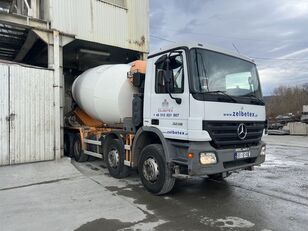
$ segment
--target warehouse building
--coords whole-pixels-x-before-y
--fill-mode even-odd
[[[7,165],[57,159],[63,157],[63,138],[64,114],[70,110],[71,104],[70,89],[74,78],[84,71],[92,67],[104,64],[127,63],[137,59],[145,59],[149,49],[149,39],[148,0],[8,0],[0,0],[0,127],[1,131],[0,142],[0,165]]]

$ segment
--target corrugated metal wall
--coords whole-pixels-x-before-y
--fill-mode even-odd
[[[9,115],[9,104],[8,99],[9,95],[8,86],[8,67],[5,65],[0,64],[0,165],[5,165],[9,164],[9,124],[6,119]]]
[[[149,7],[149,0],[127,0],[127,9],[112,5],[107,3],[102,0],[49,0],[50,19],[52,28],[59,30],[62,32],[76,35],[76,38],[109,45],[130,49],[142,52],[148,52],[149,46],[148,35],[149,19],[148,13]]]
[[[54,160],[54,142],[55,138],[54,134],[54,100],[53,77],[53,71],[49,70],[32,68],[16,65],[7,65],[9,82],[7,90],[8,94],[4,94],[0,93],[4,103],[9,104],[9,114],[12,116],[9,122],[6,121],[6,126],[9,126],[9,132],[3,140],[9,140],[9,150],[4,151],[9,157],[9,162],[1,161],[0,165],[32,162],[50,160]],[[1,88],[3,87],[1,80]]]
[[[15,118],[12,120],[10,128],[10,154],[11,164],[50,160],[54,159],[54,128],[53,83],[53,71],[40,69],[29,68],[16,65],[10,66],[10,112],[15,114]]]
[[[145,52],[149,52],[149,4],[148,0],[127,0],[128,14],[128,37],[131,39],[130,44],[136,48],[141,47],[142,48],[143,47],[142,42],[143,44],[143,35],[144,37],[144,46]]]

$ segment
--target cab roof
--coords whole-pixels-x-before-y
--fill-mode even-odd
[[[207,44],[198,43],[194,42],[195,43],[175,43],[169,46],[164,47],[157,51],[150,53],[148,58],[150,58],[158,55],[165,51],[176,49],[182,47],[187,47],[188,49],[197,48],[204,49],[220,53],[235,57],[254,63],[254,60],[246,56],[218,47]]]

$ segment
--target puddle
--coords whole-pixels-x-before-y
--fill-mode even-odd
[[[249,221],[239,217],[227,216],[229,217],[213,219],[208,217],[203,217],[200,221],[202,224],[213,227],[217,227],[222,229],[241,228],[245,229],[254,227],[255,224]]]
[[[77,231],[95,231],[99,230],[110,231],[122,229],[133,225],[133,223],[129,223],[118,221],[120,220],[112,219],[107,219],[101,218],[87,223],[83,225],[76,229],[74,230]]]

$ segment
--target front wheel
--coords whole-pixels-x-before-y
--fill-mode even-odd
[[[176,179],[172,177],[171,171],[166,162],[163,148],[161,144],[152,144],[147,146],[143,149],[141,153],[141,157],[138,165],[138,169],[140,176],[142,182],[145,188],[150,192],[154,194],[159,195],[165,194],[172,190]]]

